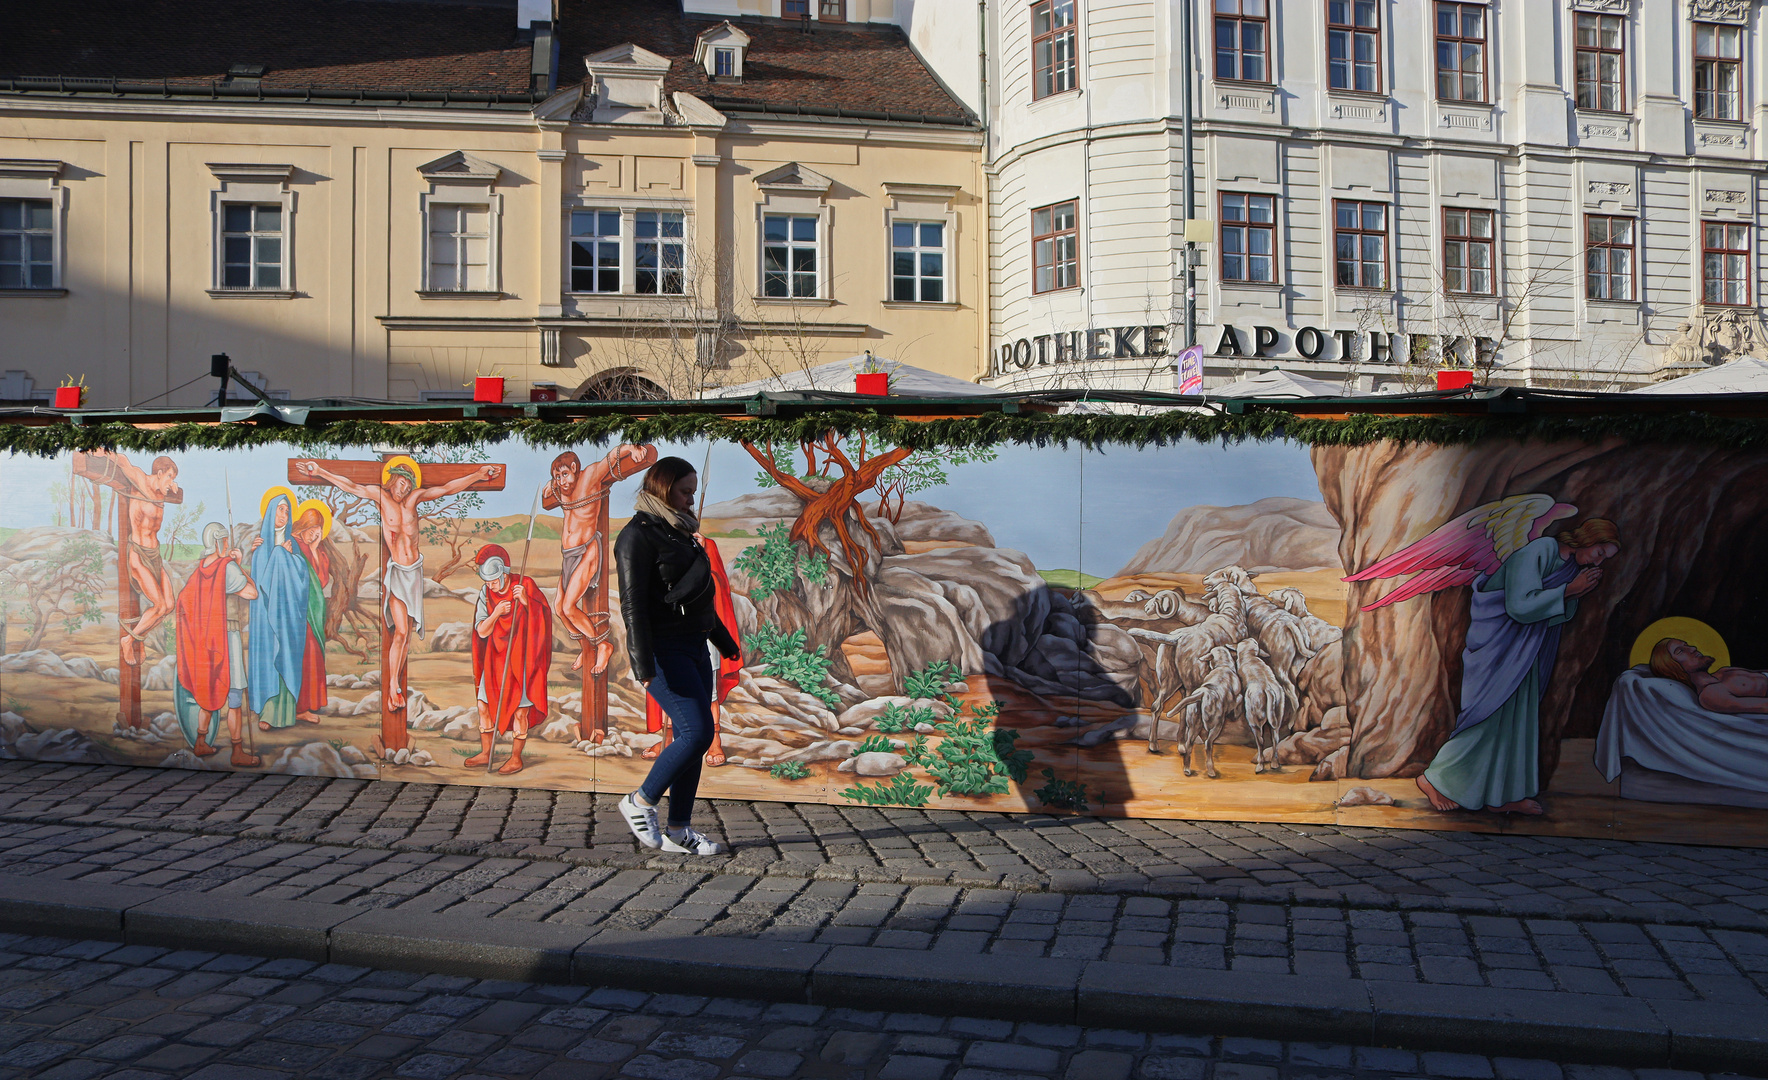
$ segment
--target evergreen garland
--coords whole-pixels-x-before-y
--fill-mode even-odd
[[[1488,438],[1592,442],[1612,438],[1638,443],[1702,443],[1746,450],[1768,445],[1768,418],[1733,418],[1698,412],[1472,416],[1356,414],[1343,419],[1306,419],[1277,408],[1251,406],[1242,414],[1175,412],[1151,416],[1014,414],[1000,413],[927,419],[832,409],[795,415],[736,418],[698,413],[653,414],[599,413],[564,423],[533,418],[413,422],[313,418],[311,426],[197,423],[146,426],[113,421],[101,423],[0,424],[0,450],[49,457],[72,450],[110,449],[152,453],[277,445],[313,451],[382,444],[417,449],[516,442],[540,449],[624,442],[689,442],[704,438],[720,441],[798,442],[834,431],[920,449],[1018,444],[1095,447],[1165,445],[1171,443],[1286,439],[1306,445],[1359,445],[1387,439],[1409,443],[1465,444]]]

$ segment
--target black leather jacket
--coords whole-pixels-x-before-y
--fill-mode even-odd
[[[670,523],[647,512],[638,511],[622,529],[614,545],[631,671],[636,679],[646,682],[655,675],[654,650],[658,641],[690,644],[710,639],[722,655],[733,658],[740,653],[731,631],[717,615],[715,585],[708,556],[701,546]]]

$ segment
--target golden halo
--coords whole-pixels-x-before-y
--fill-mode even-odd
[[[1703,622],[1689,617],[1674,616],[1657,620],[1645,628],[1634,642],[1629,659],[1630,665],[1637,666],[1649,663],[1652,650],[1659,641],[1665,638],[1675,638],[1686,642],[1714,659],[1713,669],[1731,666],[1728,646],[1717,631]]]
[[[422,477],[421,468],[415,460],[405,455],[398,455],[384,461],[381,473],[381,486],[385,486],[388,482],[391,471],[396,465],[405,465],[412,471],[414,479],[413,488],[422,488]]]
[[[261,498],[259,515],[260,519],[264,517],[272,500],[279,495],[288,497],[291,512],[291,523],[293,519],[293,511],[297,501],[293,492],[288,487],[273,487],[264,492]]]
[[[297,521],[310,509],[318,511],[322,518],[322,539],[330,534],[333,522],[333,514],[331,508],[322,500],[314,498],[305,500],[295,507],[292,516],[293,520]]]

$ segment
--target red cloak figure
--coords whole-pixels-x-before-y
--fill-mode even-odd
[[[300,685],[297,702],[298,719],[314,723],[320,723],[317,711],[328,703],[327,677],[324,645],[325,589],[330,586],[332,576],[329,553],[319,544],[326,530],[326,521],[318,510],[310,507],[302,513],[296,524],[294,539],[311,570],[310,581],[308,641],[304,651]]]
[[[230,682],[229,651],[226,626],[225,558],[210,558],[199,561],[174,603],[177,681],[203,712],[209,714],[226,709]],[[207,750],[205,735],[199,727],[196,744]]]
[[[738,626],[727,573],[718,548],[710,538],[700,537],[709,559],[715,586],[715,609],[733,637],[739,640]],[[718,662],[713,697],[713,717],[717,721],[720,705],[739,682],[743,660],[720,657]],[[644,757],[655,758],[670,741],[673,734],[665,729],[666,720],[661,708],[652,696],[645,694],[647,731],[654,733],[664,730],[663,740],[643,753]],[[725,765],[725,759],[718,730],[715,726],[711,745],[706,756],[707,764],[714,767]]]
[[[548,712],[547,681],[552,655],[552,612],[540,588],[532,578],[511,572],[508,551],[496,544],[481,548],[475,560],[484,583],[475,610],[472,644],[473,675],[480,716],[482,754],[462,763],[467,767],[484,767],[489,759],[496,734],[515,726],[513,757],[497,772],[511,775],[523,767],[521,756],[531,721],[545,718]]]

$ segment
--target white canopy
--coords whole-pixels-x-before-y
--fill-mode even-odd
[[[1240,398],[1302,398],[1341,397],[1346,395],[1341,385],[1297,374],[1278,368],[1219,387],[1205,390],[1206,395],[1213,398],[1227,397]]]
[[[999,391],[974,383],[891,359],[858,355],[805,369],[797,369],[757,381],[708,391],[708,396],[722,398],[749,397],[761,392],[780,391],[826,391],[855,393],[855,376],[870,363],[875,369],[889,372],[891,394],[899,397],[924,398],[994,395]]]
[[[1655,383],[1629,391],[1635,394],[1707,394],[1730,393],[1768,393],[1768,361],[1754,358],[1743,358],[1687,375]]]

